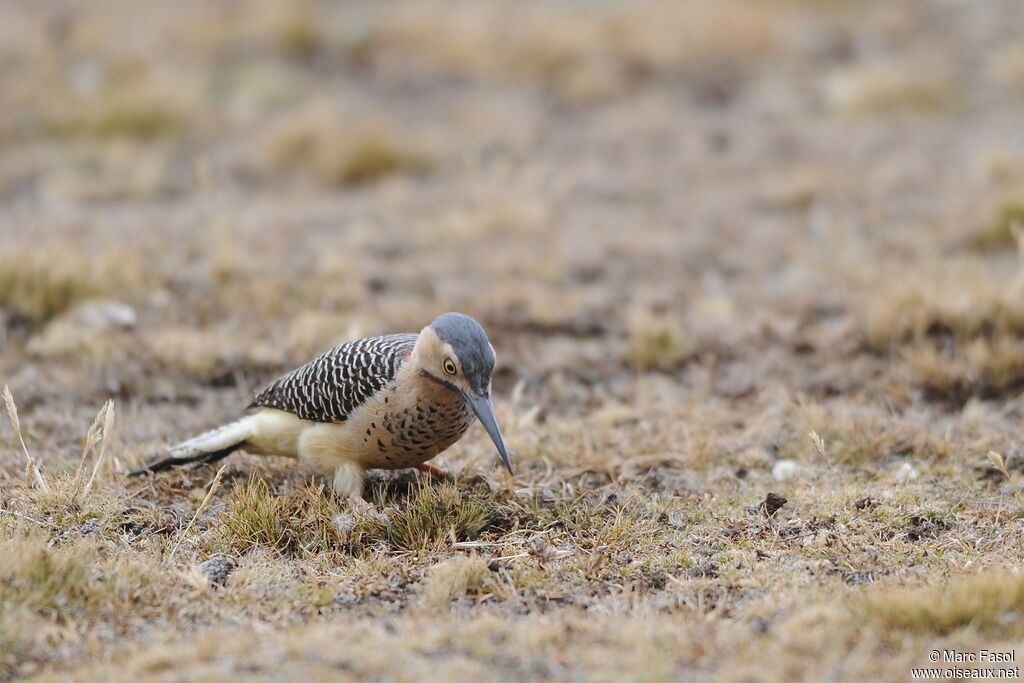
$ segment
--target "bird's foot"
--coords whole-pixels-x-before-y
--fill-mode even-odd
[[[380,513],[376,506],[372,503],[358,496],[354,496],[347,499],[349,508],[352,514],[359,518],[376,518]]]
[[[479,473],[467,476],[460,480],[462,482],[472,487],[483,487],[488,491],[492,491],[496,489],[496,486],[486,477],[482,474]]]
[[[360,522],[377,522],[383,524],[386,530],[388,542],[391,545],[393,538],[393,529],[388,513],[394,512],[394,508],[388,508],[382,511],[378,509],[376,505],[359,497],[350,497],[346,499],[348,511],[339,512],[332,520],[335,527],[346,540]]]
[[[416,466],[416,469],[425,473],[434,478],[445,481],[453,479],[452,475],[438,468],[426,463],[423,463]]]

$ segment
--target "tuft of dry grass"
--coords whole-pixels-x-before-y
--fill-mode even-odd
[[[97,550],[80,544],[76,547],[51,549],[38,540],[25,540],[10,549],[14,552],[4,554],[0,559],[0,605],[8,607],[17,605],[55,619],[62,613],[71,618],[75,613],[95,609],[94,601],[103,598],[104,589],[91,580],[98,558]]]
[[[303,171],[326,187],[343,187],[372,183],[396,174],[420,175],[430,170],[434,164],[434,160],[428,151],[395,126],[377,122],[369,124],[356,121],[331,108],[310,108],[300,111],[285,120],[273,134],[267,144],[266,166],[275,171]]]
[[[939,72],[924,64],[906,63],[898,61],[861,66],[833,75],[827,84],[827,96],[834,110],[846,114],[935,113],[951,106],[956,99],[954,86]]]
[[[161,83],[156,79],[125,83],[70,103],[54,114],[48,124],[48,133],[59,138],[109,141],[124,138],[138,142],[149,143],[181,134],[185,131],[191,118],[195,95],[173,83]]]
[[[309,6],[301,3],[290,3],[278,12],[278,16],[271,20],[272,32],[272,45],[287,59],[308,62],[324,50],[327,43],[322,26],[318,25],[316,16]]]
[[[624,354],[626,362],[637,371],[662,370],[673,370],[697,351],[696,342],[687,335],[680,320],[675,316],[665,313],[648,313],[636,314],[629,324]]]
[[[87,434],[85,446],[74,478],[75,497],[78,502],[88,497],[103,464],[107,446],[112,435],[115,416],[114,401],[108,400],[99,411]],[[101,445],[99,451],[96,455],[92,470],[87,479],[83,479],[83,470],[87,457],[97,444]]]
[[[284,500],[273,493],[265,479],[254,473],[235,493],[230,507],[223,517],[223,530],[228,543],[236,551],[243,552],[256,548],[263,547],[281,551],[287,551],[294,547],[294,540],[286,523]]]
[[[944,582],[940,585],[914,590],[892,590],[864,597],[854,608],[868,620],[879,625],[890,633],[906,632],[932,636],[942,636],[967,627],[989,636],[997,634],[1002,638],[1019,637],[1024,631],[1024,577],[1008,572],[987,572]]]
[[[869,346],[899,360],[914,383],[930,398],[961,404],[972,397],[995,398],[1007,396],[1019,391],[1024,370],[1024,306],[1020,297],[1023,272],[1019,264],[1014,273],[997,275],[974,258],[952,259],[926,277],[897,279],[873,295],[862,316],[862,326]],[[1009,232],[1016,243],[1018,236],[1011,220],[999,230]],[[986,245],[993,248],[997,243],[986,238]]]
[[[850,466],[862,465],[887,459],[897,454],[917,457],[943,455],[944,448],[941,440],[917,427],[913,422],[896,418],[864,407],[836,404],[829,408],[815,402],[803,402],[796,407],[794,421],[805,426],[810,433],[812,446],[826,464],[834,463]]]
[[[1024,306],[1017,296],[1016,282],[1022,270],[1009,274],[997,274],[976,259],[950,259],[916,278],[897,277],[884,283],[881,289],[873,293],[862,315],[862,324],[868,342],[877,349],[886,349],[901,342],[948,338],[961,342],[1004,335],[1016,338],[1024,328]]]
[[[0,672],[25,671],[28,664],[46,662],[57,647],[80,638],[80,630],[107,629],[117,631],[127,627],[134,615],[160,613],[161,590],[170,587],[150,558],[108,556],[101,543],[89,538],[56,544],[35,532],[30,532],[4,542],[6,551],[0,559],[0,627],[5,635],[0,641]]]
[[[969,397],[993,398],[1015,393],[1024,387],[1024,341],[1000,336],[994,339],[979,338],[965,343],[954,352],[945,351],[932,345],[922,345],[909,348],[903,351],[903,357],[918,383],[929,395],[962,403]]]
[[[34,457],[30,453],[25,443],[16,403],[8,386],[4,384],[3,397],[7,414],[11,425],[18,439],[19,444],[26,460],[26,471],[34,484],[44,491],[49,491],[49,485],[39,468]]]
[[[487,563],[483,558],[475,556],[458,556],[439,563],[430,568],[421,590],[424,604],[428,609],[437,610],[445,607],[453,600],[469,591],[480,587],[488,573]]]
[[[270,549],[289,556],[329,553],[342,550],[356,519],[351,517],[351,524],[345,521],[346,514],[341,503],[321,486],[309,485],[298,487],[284,494],[272,490],[267,480],[254,473],[236,490],[224,515],[219,541],[233,552],[242,553],[261,548]]]
[[[35,321],[48,321],[81,301],[116,292],[123,292],[139,286],[144,280],[143,264],[120,263],[113,254],[90,257],[68,245],[56,245],[44,251],[5,251],[0,254],[0,310]]]
[[[991,223],[972,238],[972,244],[975,248],[983,250],[997,250],[1017,247],[1024,229],[1024,203],[1009,201],[999,206]]]
[[[474,540],[496,518],[497,504],[493,497],[478,490],[467,490],[452,483],[429,484],[419,480],[403,493],[378,488],[371,496],[376,505],[384,510],[387,520],[366,519],[357,526],[352,538],[353,547],[369,548],[379,542],[396,549],[408,551],[435,551],[454,540],[459,541]]]

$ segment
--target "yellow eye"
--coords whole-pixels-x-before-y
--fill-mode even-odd
[[[458,372],[455,363],[450,359],[444,359],[442,366],[445,372],[450,375],[454,375]]]

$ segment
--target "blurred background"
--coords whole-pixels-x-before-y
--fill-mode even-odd
[[[20,415],[20,434],[0,423],[0,676],[105,679],[368,678],[515,679],[773,680],[904,680],[929,652],[1008,652],[1024,638],[1024,428],[1024,2],[1016,0],[410,0],[347,2],[261,0],[0,0],[0,388],[9,384]],[[433,463],[461,477],[455,485],[420,487],[412,473],[372,474],[369,497],[385,515],[364,529],[308,470],[284,459],[234,454],[217,475],[209,466],[131,480],[114,473],[163,455],[167,446],[237,416],[259,386],[339,342],[360,336],[418,330],[449,309],[478,317],[498,351],[494,401],[516,474],[503,473],[484,430],[476,427]]]
[[[1024,372],[1020,279],[1013,226],[1024,217],[1024,6],[1014,0],[871,2],[798,0],[329,2],[53,0],[0,7],[0,370],[40,439],[55,453],[77,454],[76,442],[104,397],[120,401],[126,441],[146,447],[204,426],[268,378],[349,337],[419,328],[447,309],[481,318],[499,351],[498,393],[518,387],[546,416],[590,411],[635,397],[635,377],[653,371],[671,380],[659,389],[674,400],[886,397],[891,406],[953,405],[1018,389]]]

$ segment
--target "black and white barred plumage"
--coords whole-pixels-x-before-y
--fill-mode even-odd
[[[418,334],[393,334],[382,336],[355,340],[337,346],[311,361],[276,380],[259,392],[249,407],[270,407],[289,412],[303,419],[319,422],[343,422],[357,408],[386,386],[393,379],[415,345]]]

